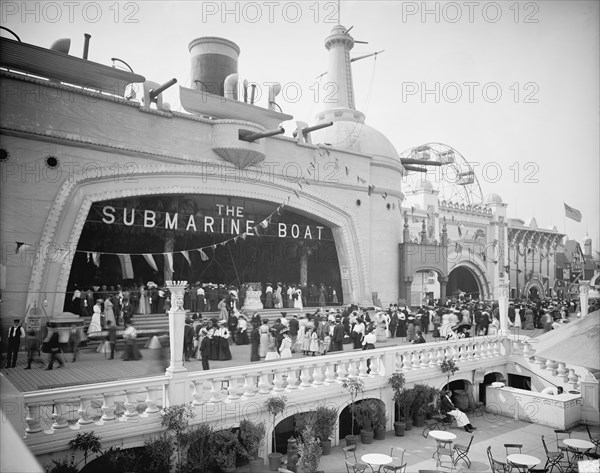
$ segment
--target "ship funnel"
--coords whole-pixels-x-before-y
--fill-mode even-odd
[[[191,41],[188,48],[191,55],[191,88],[216,95],[225,96],[225,79],[230,75],[238,72],[238,59],[240,52],[240,48],[233,42],[223,38],[217,37],[201,37]]]

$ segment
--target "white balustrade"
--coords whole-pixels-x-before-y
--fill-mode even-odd
[[[332,363],[326,363],[325,368],[325,384],[334,384],[336,381],[336,376],[334,367]]]
[[[369,366],[367,362],[369,358],[361,358],[359,362],[359,376],[362,377],[367,377],[369,376],[368,371],[369,370]]]
[[[298,381],[299,379],[297,374],[298,370],[297,369],[291,368],[288,373],[286,390],[290,391],[298,389]],[[329,364],[328,367],[330,366]]]
[[[557,372],[557,376],[560,376],[565,383],[568,382],[568,376],[569,372],[564,362],[559,362],[558,365]]]
[[[144,411],[144,417],[154,417],[159,415],[161,408],[157,405],[159,404],[158,397],[163,387],[157,386],[149,386],[146,391],[146,408]]]
[[[349,375],[348,368],[348,363],[344,361],[341,361],[338,366],[338,371],[337,369],[338,377],[338,381],[343,381],[347,379],[348,379],[348,373]]]
[[[41,423],[41,407],[39,403],[31,403],[26,405],[27,412],[26,421],[27,425],[26,430],[26,436],[29,437],[35,434],[42,432]]]
[[[62,429],[68,427],[68,423],[65,417],[65,413],[68,409],[66,402],[62,400],[57,400],[59,401],[55,401],[52,417],[54,421],[52,425],[52,429]]]
[[[284,382],[283,375],[281,371],[276,371],[273,377],[273,391],[275,392],[279,392],[284,391],[284,386],[283,388]]]
[[[354,360],[350,360],[348,370],[348,377],[358,377],[359,373],[358,367],[357,366],[357,362]]]
[[[569,371],[568,380],[574,390],[577,390],[579,382],[579,376],[575,373],[574,369],[569,369]]]
[[[116,418],[115,411],[116,407],[115,402],[115,393],[103,393],[103,404],[101,408],[102,414],[101,421],[105,422],[114,420]]]
[[[94,421],[93,416],[89,415],[92,408],[91,404],[94,397],[92,396],[80,396],[80,405],[77,413],[79,417],[77,422],[81,427],[93,425]]]
[[[420,367],[424,369],[429,367],[429,363],[430,351],[428,350],[423,350],[421,353],[421,360]]]
[[[301,369],[300,381],[301,379],[300,387],[303,388],[311,387],[310,380],[311,379],[309,367],[305,366]]]
[[[380,358],[382,358],[378,355],[375,355],[371,357],[370,370],[369,376],[374,377],[379,376]]]
[[[137,410],[138,402],[136,398],[137,394],[137,390],[126,390],[125,394],[126,396],[126,400],[124,404],[125,411],[123,415],[122,420],[127,421],[131,421],[138,418],[139,414]]]
[[[222,381],[219,379],[212,379],[211,381],[211,385],[209,402],[213,403],[217,403],[222,401],[222,392],[221,394],[222,386]]]
[[[420,369],[420,364],[419,357],[417,352],[412,352],[411,361],[411,365],[412,369],[417,370],[415,369]]]
[[[492,355],[495,357],[500,356],[501,353],[500,348],[501,344],[499,340],[498,341],[497,339],[492,342]]]
[[[238,388],[238,378],[234,377],[233,377],[228,380],[230,381],[229,382],[227,388],[228,394],[227,399],[230,400],[235,400],[240,398],[240,394]]]
[[[403,353],[402,356],[403,371],[408,371],[412,370],[411,361],[411,354],[409,353]]]
[[[194,380],[193,383],[193,395],[192,393],[193,400],[192,402],[193,406],[199,406],[205,403],[204,396],[204,382],[201,380]]]

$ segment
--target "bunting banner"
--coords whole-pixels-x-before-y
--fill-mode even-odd
[[[100,253],[96,252],[92,252],[91,254],[92,258],[92,261],[95,266],[99,268],[100,266]]]
[[[154,271],[158,271],[158,267],[157,267],[156,263],[152,254],[143,254],[143,256],[146,261],[149,265]]]
[[[164,260],[165,264],[170,272],[173,272],[174,271],[173,262],[173,254],[171,253],[165,253],[164,256],[165,257]]]
[[[131,256],[127,254],[118,254],[119,261],[121,266],[121,271],[124,279],[134,279],[134,274],[131,260]]]
[[[202,261],[207,261],[209,259],[207,254],[201,249],[197,250],[199,251],[201,258]]]
[[[191,266],[191,262],[190,258],[189,253],[188,251],[181,251],[181,253],[187,261],[190,266]]]

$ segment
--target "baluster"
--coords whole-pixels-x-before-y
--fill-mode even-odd
[[[419,353],[417,352],[412,352],[411,363],[411,365],[412,369],[416,369],[415,370],[420,368],[419,355]]]
[[[493,356],[500,356],[500,341],[497,339],[496,339],[492,342]]]
[[[560,362],[558,363],[557,376],[558,376],[562,378],[563,382],[568,382],[568,375],[569,373],[564,362]]]
[[[437,349],[435,348],[433,348],[430,352],[428,367],[436,367],[437,365]]]
[[[525,342],[523,345],[523,357],[528,360],[532,356],[531,347],[530,343]]]
[[[115,408],[116,408],[114,400],[115,396],[114,393],[103,393],[103,404],[101,407],[102,415],[100,420],[104,422],[116,419],[115,412]]]
[[[512,354],[517,355],[522,355],[521,347],[520,342],[519,340],[513,340],[512,345]]]
[[[288,382],[286,390],[294,390],[298,388],[297,381],[298,383],[297,369],[293,368],[291,368],[288,373],[288,375],[287,382]]]
[[[421,368],[426,368],[429,366],[430,352],[429,350],[422,350],[421,355],[421,362],[420,364]]]
[[[547,359],[545,365],[545,369],[548,371],[552,372],[552,374],[555,374],[555,363],[553,360]]]
[[[199,406],[203,404],[204,404],[204,384],[202,380],[196,380],[192,382],[194,387],[192,396],[193,398],[193,403],[192,401],[193,406]]]
[[[472,355],[472,359],[476,360],[477,359],[481,358],[481,356],[480,343],[477,341],[473,341],[472,344],[471,351]]]
[[[209,402],[214,403],[221,402],[222,400],[222,395],[221,391],[222,387],[222,380],[213,378],[210,382],[211,382],[211,385]]]
[[[467,353],[467,357],[466,355],[467,360],[472,360],[475,358],[474,354],[475,348],[473,344],[472,343],[468,343],[466,347]]]
[[[451,360],[453,359],[453,351],[451,346],[447,346],[445,352],[445,358],[450,361]]]
[[[483,341],[477,342],[477,351],[479,355],[480,356],[477,357],[482,359],[487,357],[486,344],[484,339]]]
[[[80,405],[77,413],[79,417],[77,423],[82,427],[92,424],[94,423],[92,416],[90,416],[91,402],[94,396],[82,396],[78,399],[80,400]]]
[[[344,380],[348,379],[348,375],[347,362],[343,361],[342,361],[338,364],[337,373],[338,381],[344,381]]]
[[[535,364],[537,364],[538,365],[540,369],[544,369],[546,364],[546,362],[545,358],[535,356]]]
[[[313,366],[313,385],[322,385],[323,383],[324,376],[323,374],[321,365],[317,364]]]
[[[406,371],[412,370],[411,361],[411,353],[409,352],[405,352],[402,354],[403,362],[403,370]]]
[[[371,377],[378,376],[379,374],[380,358],[382,358],[378,355],[375,355],[371,357],[370,370],[370,375]]]
[[[244,384],[242,388],[243,390],[242,398],[247,398],[251,397],[255,395],[255,377],[251,375],[246,375],[244,378]]]
[[[41,407],[39,403],[32,403],[26,405],[27,413],[26,421],[27,425],[26,430],[26,438],[34,434],[42,432],[41,423]]]
[[[273,380],[273,386],[274,384],[273,391],[275,392],[279,392],[284,391],[283,385],[284,383],[283,377],[281,371],[277,371],[274,373]]]
[[[574,369],[569,369],[569,373],[568,380],[574,390],[577,390],[578,387],[579,377],[575,372]]]
[[[233,400],[241,398],[240,397],[240,396],[238,388],[238,379],[234,377],[232,377],[229,381],[227,389],[228,393],[227,399],[229,400]]]
[[[493,345],[491,340],[488,340],[486,344],[486,350],[487,356],[488,358],[493,357]]]
[[[259,388],[258,393],[261,394],[268,394],[271,392],[272,386],[269,378],[269,374],[267,373],[260,373],[258,387]]]
[[[352,359],[349,363],[348,371],[349,373],[348,377],[358,377],[359,373],[359,371],[357,367],[357,362],[353,360]]]
[[[438,366],[442,364],[444,360],[445,352],[446,351],[442,348],[438,348],[437,351],[437,364]]]
[[[136,398],[137,390],[125,390],[126,400],[124,404],[125,411],[121,419],[125,421],[130,421],[136,419],[139,415],[137,408],[138,403]]]
[[[311,387],[310,380],[311,379],[309,370],[310,369],[306,366],[301,369],[301,377],[300,375],[301,382],[300,387],[303,388]]]
[[[324,383],[327,384],[332,384],[336,382],[335,373],[334,367],[332,363],[326,363],[325,368],[325,378]]]
[[[51,415],[54,420],[52,427],[54,429],[60,429],[68,427],[68,423],[65,417],[64,412],[68,409],[63,401],[55,401],[54,408],[54,413]]]
[[[163,388],[159,386],[149,386],[146,391],[146,403],[147,407],[144,411],[144,416],[149,417],[153,417],[158,416],[160,412],[160,408],[158,406],[158,397],[159,393]]]
[[[396,352],[393,354],[394,362],[394,370],[396,371],[400,371],[403,369],[402,358],[402,354],[398,352]]]
[[[369,368],[367,364],[368,357],[366,358],[361,358],[359,361],[359,377],[367,377],[369,376],[368,372]]]

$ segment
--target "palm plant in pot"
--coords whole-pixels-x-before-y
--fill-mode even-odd
[[[315,412],[314,425],[314,436],[319,439],[322,449],[322,454],[326,455],[330,454],[331,448],[331,438],[334,434],[338,419],[338,413],[337,408],[334,407],[318,406]]]
[[[220,469],[224,472],[234,472],[236,469],[236,462],[238,455],[245,456],[248,454],[247,453],[240,443],[237,436],[232,431],[219,431],[214,433],[214,441],[217,448],[215,455],[215,460]]]
[[[275,429],[276,425],[276,416],[284,412],[287,402],[287,396],[271,396],[264,403],[267,410],[273,418],[273,448],[274,452],[268,454],[269,460],[269,467],[271,471],[277,471],[281,462],[282,454],[276,451],[277,446]]]
[[[361,442],[364,444],[371,444],[373,440],[374,436],[375,421],[377,413],[377,401],[370,398],[359,403],[355,408],[355,417],[357,422],[361,427]]]
[[[385,408],[385,404],[382,402],[376,402],[376,409],[374,421],[374,436],[375,440],[384,440],[385,438],[388,419]]]
[[[317,470],[322,452],[322,446],[318,439],[314,426],[309,425],[301,432],[301,439],[298,445],[298,465],[302,470],[303,473],[318,473],[318,470]]]
[[[351,402],[350,403],[350,409],[352,421],[351,432],[350,436],[346,435],[346,440],[347,446],[354,445],[357,443],[357,438],[354,434],[355,411],[356,411],[355,401],[359,393],[364,393],[364,382],[359,378],[348,378],[343,381],[342,385],[342,389],[347,390],[349,393]]]
[[[259,452],[263,444],[265,435],[265,427],[263,422],[257,423],[244,419],[240,423],[239,438],[243,448],[245,449],[248,454],[250,465],[250,471],[262,471],[263,467],[263,459],[259,457]]]
[[[393,391],[393,397],[396,404],[400,420],[395,422],[394,423],[395,434],[398,436],[404,436],[404,430],[410,430],[412,426],[412,408],[414,400],[414,390],[405,388],[405,379],[403,373],[393,373],[388,380],[389,385],[390,384]]]

